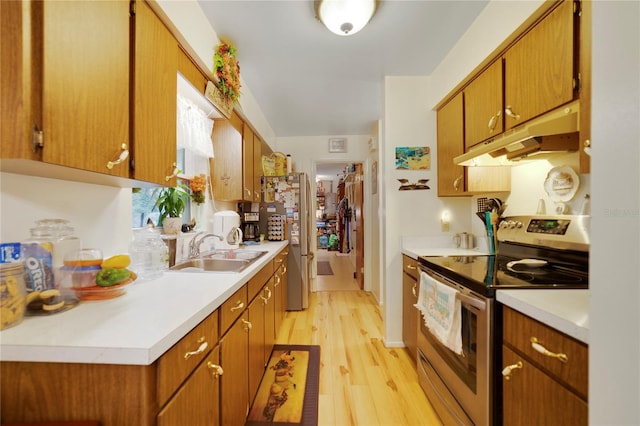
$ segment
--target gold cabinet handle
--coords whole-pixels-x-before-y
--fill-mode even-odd
[[[173,169],[171,174],[167,176],[165,176],[165,181],[168,181],[172,179],[173,178],[177,177],[178,173],[179,173],[179,169],[177,168],[177,164],[174,162],[172,165]]]
[[[564,363],[568,362],[568,356],[563,353],[555,353],[548,350],[543,346],[541,345],[536,337],[531,337],[530,341],[533,349],[542,354],[551,358],[555,358]]]
[[[185,360],[189,359],[192,356],[197,355],[202,353],[207,349],[208,345],[208,343],[206,342],[204,337],[202,337],[196,342],[200,343],[199,347],[194,351],[187,352],[183,355]]]
[[[516,114],[512,111],[511,106],[507,106],[505,109],[505,114],[510,117],[516,120],[518,120],[522,117],[518,114]]]
[[[260,199],[261,193],[258,191],[254,191],[254,200],[256,201],[260,201]]]
[[[407,265],[407,269],[410,270],[416,270],[417,268],[416,266],[412,265],[408,264],[410,265]]]
[[[252,191],[250,190],[251,189],[245,188],[245,192],[246,192],[248,198],[250,199],[252,195]]]
[[[245,331],[249,332],[252,328],[252,324],[251,322],[246,320],[243,317],[241,320],[245,325]]]
[[[264,291],[268,292],[267,293],[267,297],[266,295],[267,300],[271,299],[272,295],[272,292],[270,288],[266,287],[265,286]]]
[[[211,371],[213,377],[217,379],[220,376],[224,374],[224,372],[221,366],[215,364],[210,361],[208,363],[207,361],[207,366]]]
[[[108,162],[106,166],[109,170],[113,169],[114,166],[120,164],[125,161],[128,157],[129,156],[129,152],[127,146],[127,144],[123,143],[120,148],[120,152],[118,157],[117,158],[113,160]]]
[[[506,366],[502,371],[502,375],[504,376],[505,380],[510,380],[512,370],[516,369],[520,369],[523,368],[523,364],[520,360],[514,364]]]
[[[498,121],[498,119],[501,115],[501,111],[498,111],[496,114],[491,117],[488,123],[488,127],[491,133],[492,132],[494,131]]]
[[[243,309],[245,305],[244,304],[242,301],[238,301],[236,305],[235,306],[230,308],[231,313],[232,312],[241,309]]]
[[[464,176],[465,175],[460,175],[459,177],[455,179],[453,184],[454,188],[455,191],[459,191],[460,187],[460,183],[462,180]]]
[[[280,276],[276,276],[275,279],[274,287],[276,287],[280,285],[281,281],[281,280]]]
[[[277,260],[276,258],[276,263],[283,263],[284,260],[282,258],[278,258]]]
[[[419,283],[415,282],[412,288],[412,292],[413,296],[417,298],[418,296],[416,291],[417,289],[417,284]]]

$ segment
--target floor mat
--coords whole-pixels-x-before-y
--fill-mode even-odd
[[[332,269],[329,261],[318,261],[317,264],[317,275],[333,275],[333,271]]]
[[[246,426],[271,425],[298,425],[313,426],[318,424],[318,405],[320,354],[320,346],[314,345],[275,345],[263,378],[246,422]]]

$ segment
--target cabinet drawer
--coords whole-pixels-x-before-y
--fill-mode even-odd
[[[405,255],[403,255],[403,271],[409,275],[413,278],[417,280],[419,279],[419,275],[418,264],[417,260],[414,259],[409,256]]]
[[[218,311],[215,311],[177,343],[158,360],[157,364],[158,368],[157,372],[158,376],[158,403],[161,407],[175,391],[178,387],[190,374],[195,368],[207,355],[218,342]]]
[[[510,308],[504,306],[504,320],[503,339],[504,343],[531,360],[531,362],[546,371],[567,386],[573,389],[586,400],[588,393],[588,346],[560,332],[537,321]],[[563,362],[555,357],[543,354],[534,349],[532,342],[533,338],[540,345],[553,354],[566,354],[567,361]]]
[[[220,312],[220,335],[224,335],[229,328],[247,307],[248,302],[247,295],[247,285],[245,285],[237,291],[226,301],[222,304],[218,311]]]
[[[549,376],[515,352],[503,345],[503,366],[512,365],[521,362],[522,367],[512,370],[508,380],[503,377],[503,425],[588,425],[588,406],[585,401]]]

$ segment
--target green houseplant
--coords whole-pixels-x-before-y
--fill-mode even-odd
[[[157,207],[160,214],[158,225],[165,227],[165,233],[179,233],[181,226],[181,220],[177,221],[177,231],[174,226],[167,226],[171,221],[165,220],[168,218],[180,218],[186,207],[186,204],[189,198],[189,193],[187,188],[181,184],[175,187],[167,187],[161,189],[154,207]]]

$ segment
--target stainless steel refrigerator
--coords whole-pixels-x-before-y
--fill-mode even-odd
[[[302,310],[308,308],[310,288],[310,260],[309,251],[311,223],[309,211],[311,207],[310,185],[308,177],[305,173],[294,173],[284,176],[264,176],[263,205],[261,209],[261,228],[266,230],[265,236],[267,240],[278,240],[280,236],[277,231],[270,234],[270,223],[278,223],[268,219],[274,215],[285,218],[285,234],[281,237],[289,240],[289,253],[287,261],[287,279],[288,293],[287,310]]]

